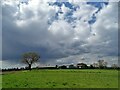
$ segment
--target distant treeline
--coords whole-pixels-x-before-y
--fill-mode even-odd
[[[61,66],[57,66],[57,65],[54,67],[38,67],[32,68],[33,70],[46,69],[110,69],[119,70],[120,68],[120,67],[115,67],[117,68],[111,67],[100,68],[98,67],[94,67],[90,65],[91,66],[79,67],[75,67],[73,66],[72,68],[72,65],[67,67],[68,66],[63,65]],[[2,69],[3,73],[5,71],[18,71],[25,70],[29,70],[29,68],[27,67],[22,68],[24,67],[20,68],[14,68]]]

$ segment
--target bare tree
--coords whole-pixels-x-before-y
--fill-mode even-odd
[[[100,68],[106,68],[107,66],[107,62],[106,62],[103,60],[98,60],[99,69]]]
[[[22,62],[28,65],[29,70],[31,70],[31,68],[32,64],[38,61],[40,57],[37,53],[33,52],[27,52],[29,53],[24,53],[22,58]]]
[[[93,67],[97,68],[98,67],[99,67],[98,63],[93,63],[93,65],[92,63]]]
[[[111,67],[115,69],[119,68],[118,67],[118,65],[116,64],[112,64],[112,66]]]

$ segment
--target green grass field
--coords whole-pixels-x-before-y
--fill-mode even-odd
[[[2,87],[5,88],[118,88],[118,71],[116,70],[83,70],[72,70],[69,69],[65,70],[40,70],[24,71],[20,71],[11,73],[7,73],[2,75]]]
[[[2,89],[2,75],[0,75],[0,90]],[[1,73],[1,72],[0,71],[0,73]]]

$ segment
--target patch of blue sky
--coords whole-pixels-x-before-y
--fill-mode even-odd
[[[108,2],[88,2],[86,3],[94,6],[98,8],[102,8],[104,4],[105,5],[108,5]]]
[[[70,9],[70,11],[66,13],[64,18],[67,22],[71,23],[72,22],[77,18],[73,17],[72,17],[74,10],[75,12],[78,7],[79,9],[79,6],[74,6],[72,3],[68,2],[49,2],[49,6],[50,5],[54,6],[55,5],[59,7],[61,7],[64,3],[65,7],[66,7]],[[52,22],[52,21],[57,20],[58,20],[59,15],[57,14],[63,14],[63,13],[60,9],[57,13],[56,11],[56,15],[53,17],[51,17],[51,21],[48,21],[50,25]]]
[[[98,11],[95,12],[97,13],[103,8],[104,4],[105,6],[109,4],[108,2],[88,2],[86,3],[92,5],[97,8],[98,8]]]
[[[70,11],[66,13],[64,18],[67,22],[71,23],[75,21],[76,19],[76,18],[72,16],[74,11],[77,11],[75,10],[81,7],[77,6],[74,6],[72,3],[68,2],[61,2],[55,1],[57,2],[51,2],[48,4],[54,6],[55,5],[59,7],[60,7],[64,4],[66,7],[70,9]],[[88,2],[86,3],[92,5],[97,8],[99,9],[94,13],[93,14],[90,19],[91,20],[86,21],[90,24],[94,24],[96,21],[96,15],[103,7],[104,6],[108,5],[110,3],[106,2]],[[51,21],[48,21],[52,23],[52,21],[57,20],[58,20],[59,14],[58,16],[59,12],[61,14],[64,12],[60,11],[56,12],[56,15],[53,17],[51,17]]]
[[[67,12],[64,18],[68,23],[70,23],[74,22],[77,18],[72,16],[73,15],[73,11],[72,10],[68,12]]]
[[[94,13],[89,21],[88,19],[88,23],[91,24],[95,23],[96,21],[96,17]]]
[[[88,2],[86,3],[92,5],[97,8],[99,9],[94,13],[93,14],[91,18],[88,22],[90,24],[92,24],[96,22],[96,16],[95,16],[103,7],[104,6],[108,5],[110,3],[106,2]]]
[[[20,3],[24,4],[22,3],[28,4],[29,0],[20,0]]]
[[[70,9],[74,10],[75,12],[76,10],[78,7],[79,6],[74,6],[74,5],[68,2],[63,2],[64,5]]]
[[[55,5],[59,7],[61,7],[64,3],[65,7],[69,7],[68,8],[73,10],[76,11],[76,10],[78,7],[79,6],[74,6],[72,3],[68,2],[49,2],[49,6],[50,5],[54,6]]]
[[[73,23],[77,18],[69,16],[64,18],[68,23]]]
[[[66,0],[66,2],[61,2],[63,1],[56,0],[56,2],[48,2],[48,4],[52,6],[57,5],[55,6],[61,7],[64,3],[65,7],[66,7],[70,9],[70,11],[66,13],[65,17],[63,18],[68,22],[70,23],[75,22],[73,21],[77,19],[74,17],[72,17],[74,10],[75,12],[77,8],[81,8],[79,6],[75,6],[71,3]],[[106,2],[88,2],[86,3],[92,5],[97,8],[99,9],[94,13],[93,14],[90,19],[91,20],[88,20],[89,25],[90,24],[94,24],[96,21],[96,14],[102,9],[104,5],[108,5],[110,3]],[[58,20],[59,18],[59,14],[63,14],[64,13],[60,10],[57,12],[56,12],[55,16],[51,17],[48,21],[49,25],[50,24],[55,20]],[[22,2],[26,1],[25,2],[29,0],[21,0]]]
[[[58,14],[60,13],[57,13],[49,19],[47,23],[50,25],[51,25],[53,21],[58,20]]]

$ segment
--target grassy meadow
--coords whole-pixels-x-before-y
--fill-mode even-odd
[[[80,70],[72,69],[65,69],[67,70],[60,69],[62,70],[58,69],[60,70],[41,70],[23,71],[19,71],[6,73],[2,75],[2,88],[118,88],[118,71],[116,70],[95,70],[79,69]]]
[[[0,90],[1,90],[2,86],[2,75],[0,75]],[[0,71],[0,73],[1,73],[1,72]]]

